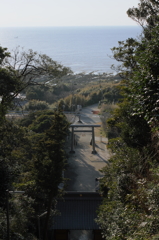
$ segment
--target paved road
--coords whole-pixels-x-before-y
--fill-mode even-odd
[[[101,172],[99,170],[108,164],[109,157],[110,155],[106,147],[107,143],[107,138],[105,138],[95,137],[96,147],[97,154],[92,154],[92,147],[90,144],[91,137],[91,133],[83,133],[85,132],[76,134],[77,144],[75,147],[75,154],[70,154],[68,149],[69,158],[68,161],[67,170],[65,173],[65,177],[69,178],[67,189],[69,191],[95,191],[96,182],[95,179],[102,176]],[[80,119],[83,123],[84,124],[95,124],[100,122],[100,117],[97,115],[93,115],[92,111],[97,109],[97,105],[93,105],[93,106],[85,108],[83,108],[80,115],[81,115]],[[76,121],[77,123],[79,119],[77,116]]]
[[[83,122],[87,124],[94,124],[101,121],[99,115],[93,114],[92,113],[93,110],[98,110],[99,112],[98,105],[99,104],[96,104],[92,105],[90,107],[86,107],[81,110],[82,111],[77,112],[74,114],[70,112],[65,112],[66,115],[68,119],[71,123],[75,123],[76,121],[78,124],[79,119],[82,119]]]
[[[89,124],[93,124],[97,123],[101,121],[100,118],[100,116],[92,113],[92,111],[96,111],[95,110],[99,111],[98,106],[98,104],[96,104],[92,105],[93,106],[83,108],[82,111],[79,112],[80,118],[84,123]],[[78,121],[79,119],[79,117],[76,117],[75,121]]]

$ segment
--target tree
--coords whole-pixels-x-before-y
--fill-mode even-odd
[[[102,185],[109,189],[99,210],[97,221],[102,228],[105,239],[110,240],[122,239],[141,240],[158,239],[158,228],[159,224],[158,217],[158,201],[159,197],[158,190],[158,184],[156,188],[158,181],[158,161],[159,157],[156,149],[158,145],[158,137],[157,140],[157,146],[155,146],[156,142],[153,141],[153,134],[158,134],[158,115],[159,117],[158,93],[159,57],[158,59],[159,39],[159,28],[158,24],[159,2],[154,0],[141,0],[137,8],[128,9],[128,15],[136,21],[142,26],[143,30],[141,37],[137,40],[132,39],[128,39],[124,42],[119,42],[119,47],[113,49],[115,59],[122,63],[118,69],[123,78],[121,88],[123,93],[124,99],[112,116],[108,121],[110,127],[118,129],[119,137],[111,141],[110,146],[113,154],[110,160],[110,164],[103,169],[104,177],[102,180]],[[104,192],[104,188],[100,189]]]
[[[158,14],[159,8],[159,4],[158,0],[140,0],[140,4],[139,2],[138,7],[135,7],[128,9],[127,13],[130,18],[135,21],[139,24],[145,29],[146,27],[150,28],[156,26],[157,23],[158,25],[159,19]]]
[[[56,200],[56,197],[60,195],[62,191],[58,188],[59,184],[64,182],[62,171],[64,170],[66,161],[65,146],[65,139],[68,132],[69,123],[67,121],[61,110],[52,111],[49,110],[39,111],[32,113],[22,120],[20,122],[20,126],[10,121],[3,123],[0,128],[0,137],[1,149],[0,156],[1,162],[0,171],[2,176],[0,178],[0,215],[3,216],[6,210],[6,190],[20,190],[25,191],[25,196],[10,196],[10,216],[12,219],[12,223],[10,227],[10,233],[13,239],[20,239],[24,238],[33,239],[33,235],[36,235],[37,221],[37,215],[47,211],[45,227],[45,240],[48,227],[48,223],[50,215],[55,209],[54,204]],[[21,222],[21,227],[19,230],[18,225],[19,217],[24,218]],[[0,225],[5,222],[2,217],[0,221]],[[0,235],[6,232],[6,226],[4,225],[4,231]],[[25,129],[21,127],[25,125]]]
[[[16,48],[10,55],[5,49],[1,48],[0,70],[0,95],[2,99],[0,105],[1,115],[4,116],[8,107],[10,107],[12,102],[18,95],[20,93],[30,85],[35,85],[40,84],[40,79],[43,78],[42,84],[44,84],[46,80],[51,79],[55,79],[56,77],[60,77],[69,73],[70,69],[62,66],[55,61],[46,55],[39,54],[31,50],[26,51],[28,52],[22,51],[20,52],[19,48]]]
[[[6,190],[17,190],[16,186],[19,186],[20,180],[22,176],[22,173],[26,172],[26,168],[29,169],[28,163],[28,159],[30,159],[31,145],[26,136],[26,132],[20,127],[10,120],[8,121],[3,121],[3,124],[0,125],[0,147],[1,151],[0,152],[0,212],[1,216],[0,221],[0,239],[7,239],[4,237],[7,231],[6,221],[6,217],[3,216],[4,215],[6,216]],[[12,219],[10,227],[10,234],[12,239],[22,239],[21,232],[23,237],[27,238],[30,232],[28,230],[28,226],[31,225],[30,216],[29,212],[33,211],[30,203],[31,199],[27,198],[27,194],[26,193],[23,203],[19,197],[13,197],[9,196],[10,209],[9,213],[9,217]],[[17,227],[19,224],[19,220],[18,216],[22,216],[21,224],[21,229]],[[20,206],[23,208],[19,211]],[[16,233],[18,235],[15,237]]]
[[[137,60],[139,67],[137,67],[139,68],[134,70],[132,79],[131,79],[129,88],[131,89],[131,94],[130,92],[129,97],[134,106],[134,114],[141,115],[145,118],[149,125],[153,126],[154,128],[158,126],[159,105],[158,94],[159,86],[158,88],[159,64],[159,59],[158,55],[159,51],[159,41],[158,43],[159,33],[158,35],[159,26],[155,26],[151,31],[151,38],[150,40],[144,39],[142,40],[141,44],[144,51],[142,51],[140,47],[136,52],[136,62]]]
[[[118,108],[113,111],[112,117],[107,120],[108,133],[114,138],[115,138],[115,134],[112,133],[116,133],[116,137],[120,138],[121,139],[130,147],[131,147],[142,150],[143,147],[147,147],[152,144],[151,143],[152,139],[151,132],[151,128],[143,117],[144,116],[134,115],[134,106],[132,106],[132,103],[127,101],[127,99],[124,99],[123,103],[118,104]]]
[[[65,166],[66,156],[65,152],[64,147],[65,140],[68,133],[68,129],[69,125],[62,111],[58,110],[54,112],[54,116],[52,120],[52,125],[46,133],[42,139],[40,139],[36,147],[36,154],[34,160],[34,166],[33,173],[35,177],[35,180],[38,191],[42,192],[43,194],[47,196],[47,211],[44,229],[44,240],[48,239],[47,238],[47,234],[49,219],[51,212],[52,204],[54,199],[58,196],[59,190],[59,184],[63,182],[64,180],[62,176],[63,171]],[[54,210],[54,205],[53,208]]]
[[[1,98],[0,109],[0,113],[3,117],[5,113],[5,107],[7,107],[2,105],[4,105],[3,102],[4,100],[3,99],[4,91],[7,95],[7,92],[12,92],[13,89],[14,91],[14,79],[12,79],[12,76],[10,76],[7,70],[3,68],[0,68],[0,94]],[[9,57],[10,55],[7,51],[7,49],[5,48],[0,47],[0,64],[1,66],[5,58]]]
[[[0,150],[0,159],[1,165],[0,170],[1,174],[0,183],[0,215],[3,216],[6,209],[5,202],[5,190],[9,189],[10,190],[19,189],[27,192],[26,193],[25,201],[23,203],[18,199],[11,198],[11,214],[14,220],[12,221],[13,225],[11,230],[12,238],[21,239],[23,234],[23,238],[34,239],[29,234],[34,232],[33,222],[34,212],[33,210],[35,197],[35,179],[31,178],[30,174],[32,167],[33,154],[35,154],[35,143],[45,136],[44,132],[38,135],[26,128],[24,129],[11,121],[12,120],[7,121],[6,116],[7,111],[14,103],[15,98],[30,85],[44,84],[46,79],[53,79],[67,74],[70,70],[57,63],[47,56],[39,54],[30,50],[27,52],[20,52],[18,48],[12,53],[8,53],[6,48],[0,47]],[[16,217],[18,210],[18,206],[23,206],[24,208],[21,213],[24,221],[21,222],[23,229],[19,230],[17,226],[18,219]],[[40,127],[44,130],[51,125],[51,119],[48,120],[46,124],[45,119]],[[0,221],[0,225],[3,225],[3,220],[1,217]],[[26,126],[30,120],[32,124],[32,119],[25,122]],[[41,148],[41,154],[43,154],[44,149]],[[29,226],[31,230],[26,231]],[[33,119],[37,119],[34,114]],[[29,217],[30,212],[33,214]],[[0,232],[0,237],[3,237]],[[26,198],[28,194],[29,198]],[[41,82],[41,77],[43,78]]]
[[[129,38],[125,41],[118,41],[119,45],[118,47],[114,47],[110,50],[112,50],[114,59],[122,63],[121,64],[121,65],[116,68],[115,69],[113,65],[112,68],[113,68],[117,71],[121,78],[122,77],[124,79],[129,79],[131,78],[133,69],[137,68],[138,66],[135,57],[135,52],[136,50],[139,46],[139,42],[136,40],[132,38]]]
[[[158,112],[159,108],[158,95],[158,80],[159,70],[158,72],[159,64],[158,52],[159,46],[158,40],[159,20],[158,15],[159,11],[158,8],[159,4],[158,1],[152,0],[147,1],[145,0],[141,0],[137,8],[133,8],[128,10],[128,14],[131,18],[140,23],[143,28],[143,33],[139,40],[128,39],[124,42],[119,42],[119,47],[112,49],[114,56],[115,60],[122,62],[121,66],[118,69],[119,73],[124,79],[124,83],[126,86],[125,90],[126,96],[131,103],[133,107],[132,115],[137,115],[144,118],[147,122],[147,123],[155,128],[158,124]]]

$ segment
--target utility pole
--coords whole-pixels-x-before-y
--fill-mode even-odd
[[[7,196],[7,240],[10,240],[10,230],[9,232],[10,228],[9,217],[9,190],[6,190]]]
[[[10,222],[9,219],[10,221],[9,216],[9,194],[12,194],[17,193],[22,194],[26,192],[22,191],[12,191],[6,190],[7,196],[7,200],[6,198],[7,202],[7,240],[10,240]]]
[[[41,240],[41,231],[40,222],[40,218],[46,215],[47,214],[47,210],[46,212],[42,213],[44,214],[38,215],[38,234],[39,240]]]

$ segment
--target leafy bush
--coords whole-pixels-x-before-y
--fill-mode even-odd
[[[43,110],[45,110],[49,108],[48,105],[45,101],[32,100],[28,102],[25,106],[25,110],[28,111]]]

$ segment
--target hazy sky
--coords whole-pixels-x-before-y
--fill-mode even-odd
[[[92,26],[129,25],[136,25],[136,23],[127,17],[126,11],[133,6],[137,7],[139,0],[0,0],[1,11],[0,16],[0,27],[8,27],[12,26],[16,27],[33,26]]]

